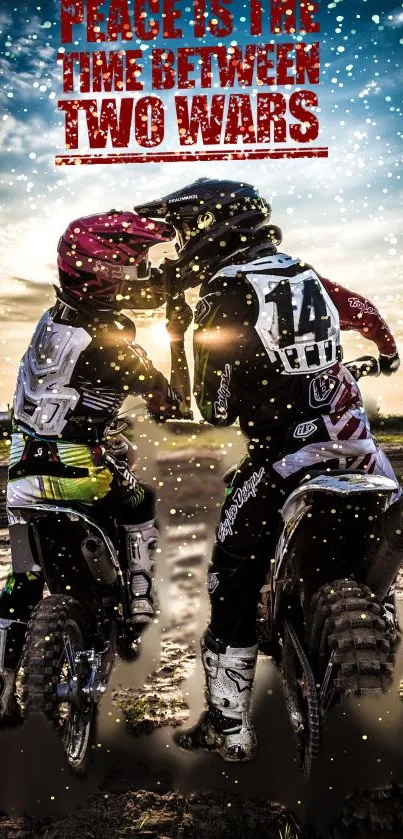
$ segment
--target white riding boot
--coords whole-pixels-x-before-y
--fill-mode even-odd
[[[156,521],[152,520],[138,525],[124,525],[126,536],[126,550],[130,579],[131,602],[130,607],[132,623],[149,623],[154,619],[159,609],[159,604],[154,582],[155,553],[158,542],[158,529],[154,526]]]
[[[225,646],[225,652],[211,652],[204,638],[201,643],[202,653],[202,660],[206,678],[206,697],[208,708],[193,728],[177,733],[174,738],[178,745],[186,750],[203,749],[217,752],[227,761],[246,761],[254,758],[257,743],[255,730],[250,719],[250,709],[258,649],[257,645],[244,648]]]

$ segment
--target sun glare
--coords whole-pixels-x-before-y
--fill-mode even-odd
[[[170,344],[168,332],[167,333],[165,321],[161,321],[153,323],[149,329],[149,333],[152,341],[159,346],[164,348],[168,348]]]

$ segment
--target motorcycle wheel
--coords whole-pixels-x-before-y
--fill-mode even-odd
[[[321,723],[315,679],[301,644],[292,626],[288,625],[284,636],[281,669],[283,688],[287,708],[297,745],[299,764],[303,771],[305,777],[309,778],[313,765],[319,754],[321,738]],[[298,718],[302,724],[296,725]]]
[[[332,704],[350,695],[365,696],[381,695],[389,688],[393,674],[394,656],[397,638],[396,631],[385,620],[383,606],[367,586],[350,579],[342,579],[321,587],[312,598],[307,615],[307,640],[311,658],[318,681],[323,681],[331,656],[332,668],[329,686],[333,694]]]
[[[72,663],[77,653],[89,648],[88,629],[88,618],[80,604],[71,597],[62,595],[51,595],[42,600],[33,611],[28,625],[19,674],[21,711],[24,719],[32,715],[43,714],[60,734],[69,766],[76,772],[82,773],[86,770],[88,762],[88,749],[95,707],[94,703],[81,689],[88,679],[91,668],[84,658],[73,673]],[[71,683],[75,685],[75,701],[62,700],[58,687]]]
[[[403,804],[403,785],[389,785],[368,790],[359,789],[345,799],[341,815],[337,821],[326,834],[326,839],[367,839],[370,835],[375,837],[386,836],[400,838],[402,834],[403,818],[402,808]]]

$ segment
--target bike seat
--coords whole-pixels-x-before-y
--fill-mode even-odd
[[[97,511],[94,507],[74,500],[68,501],[57,500],[57,502],[44,500],[38,503],[11,505],[7,506],[11,518],[19,518],[18,514],[21,513],[24,521],[28,521],[36,516],[44,516],[47,514],[53,514],[62,513],[66,515],[70,518],[75,513],[89,523],[94,524],[98,529],[101,523],[105,526],[105,511],[102,511],[102,515],[96,516]],[[14,523],[10,520],[10,524]]]

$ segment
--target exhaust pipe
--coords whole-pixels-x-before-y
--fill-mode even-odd
[[[106,546],[102,539],[94,535],[89,535],[81,542],[81,552],[91,572],[97,583],[104,585],[111,585],[117,580],[117,572],[112,562]]]

